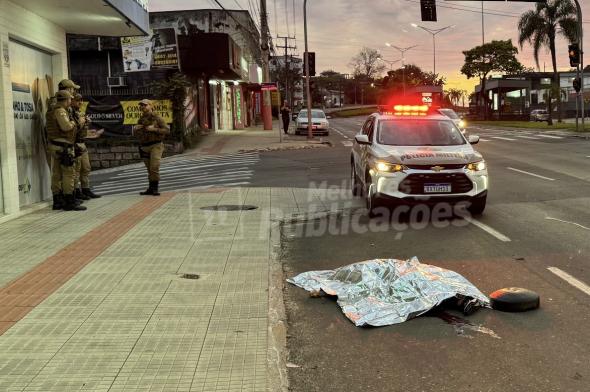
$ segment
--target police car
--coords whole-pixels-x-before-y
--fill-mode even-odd
[[[364,196],[370,216],[374,216],[378,207],[402,203],[426,203],[449,202],[454,203],[465,201],[471,214],[476,215],[482,214],[485,208],[489,183],[486,163],[481,154],[474,150],[473,145],[479,143],[479,137],[474,135],[468,137],[464,136],[452,120],[426,105],[403,105],[395,104],[368,117],[361,130],[355,137],[351,157],[351,169],[352,191],[355,196]]]

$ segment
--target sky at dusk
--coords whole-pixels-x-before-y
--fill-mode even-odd
[[[437,1],[438,22],[421,22],[419,0],[308,0],[308,39],[310,51],[316,51],[316,70],[321,71],[331,69],[344,73],[351,73],[350,60],[364,46],[379,50],[385,59],[396,60],[401,58],[399,52],[384,45],[388,42],[400,47],[419,46],[407,52],[405,56],[406,63],[413,63],[430,72],[433,67],[433,50],[432,35],[422,30],[413,28],[410,24],[415,23],[433,29],[454,25],[456,26],[439,34],[436,39],[437,72],[447,77],[447,87],[459,87],[471,91],[476,83],[473,79],[469,81],[459,72],[464,60],[462,51],[480,45],[482,40],[481,1]],[[517,26],[519,15],[534,7],[534,3],[522,3],[495,1],[484,2],[485,41],[511,38],[517,47]],[[288,35],[296,37],[296,54],[304,51],[303,0],[267,0],[270,30],[274,37]],[[149,0],[150,11],[180,10],[188,9],[219,8],[213,0]],[[259,0],[219,0],[226,9],[245,9],[256,13],[256,21],[259,25]],[[566,40],[560,37],[557,50],[558,70],[569,70]],[[532,48],[525,44],[517,57],[525,66],[536,67]],[[539,60],[541,70],[552,71],[550,55],[543,50]],[[582,5],[586,29],[590,26],[590,4],[585,0],[579,0]],[[590,27],[584,39],[586,48],[590,48]]]

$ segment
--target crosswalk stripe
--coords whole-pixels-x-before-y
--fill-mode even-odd
[[[482,142],[489,142],[490,140],[482,138],[478,139]]]
[[[188,167],[194,168],[215,166],[220,165],[235,165],[255,163],[259,161],[259,157],[255,159],[251,159],[235,161],[209,162],[199,162],[198,164],[187,162],[173,165],[169,163],[161,165],[161,171],[171,170]],[[128,174],[140,173],[144,173],[146,169],[144,168],[138,168],[130,169],[117,173],[116,176],[124,176]]]
[[[537,136],[545,138],[554,139],[563,139],[563,137],[559,136],[550,135],[544,134],[537,134]]]
[[[216,173],[210,173],[203,175],[180,176],[167,178],[162,179],[160,182],[163,186],[168,183],[183,181],[185,182],[201,180],[206,180],[210,178],[226,178],[233,177],[237,175],[241,177],[247,176],[253,174],[253,172],[245,170],[243,171],[235,171],[231,173],[223,173],[223,175]],[[145,186],[147,179],[145,178],[127,182],[116,182],[104,183],[94,187],[98,190],[109,189],[114,189],[127,188],[135,185],[139,187]]]
[[[494,136],[491,138],[496,139],[510,141],[516,141],[516,139],[504,137]]]
[[[535,137],[528,136],[522,135],[517,135],[516,137],[518,138],[534,140],[540,140],[539,138]]]

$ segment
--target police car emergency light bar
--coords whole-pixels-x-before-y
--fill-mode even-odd
[[[396,104],[392,105],[380,106],[379,110],[381,114],[386,114],[398,116],[426,116],[430,109],[428,105],[413,105]]]

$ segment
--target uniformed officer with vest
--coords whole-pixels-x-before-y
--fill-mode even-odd
[[[148,172],[149,182],[149,186],[146,191],[139,193],[142,195],[148,195],[159,196],[160,167],[160,163],[164,150],[164,146],[163,142],[165,138],[170,132],[170,128],[160,116],[153,112],[153,106],[151,100],[145,99],[139,102],[142,115],[138,121],[138,125],[134,126],[134,134],[137,138],[140,144],[139,151]]]
[[[84,211],[86,208],[77,204],[74,197],[74,172],[75,154],[74,147],[77,131],[77,124],[71,120],[68,110],[70,108],[72,96],[68,91],[57,91],[55,98],[56,100],[55,107],[49,110],[47,114],[47,131],[49,143],[49,149],[52,155],[52,179],[51,184],[54,201],[54,209],[60,205],[67,211]],[[85,125],[85,120],[82,120],[81,125]]]
[[[82,95],[75,93],[71,104],[73,120],[77,125],[78,129],[75,146],[76,157],[75,168],[75,198],[82,200],[87,200],[102,197],[92,192],[90,188],[89,176],[91,171],[91,167],[88,150],[85,143],[85,139],[88,135],[90,120],[81,113]],[[84,125],[82,125],[82,120],[84,120]]]

